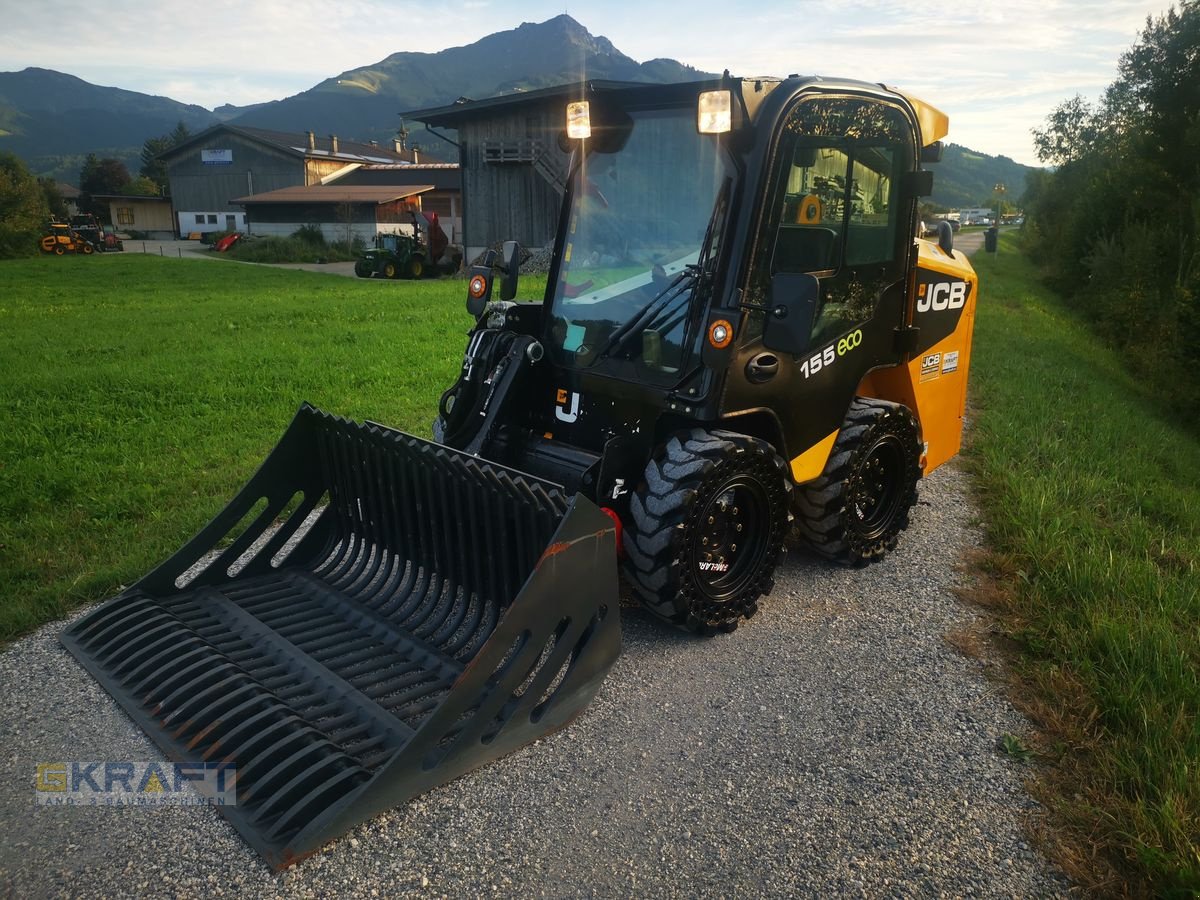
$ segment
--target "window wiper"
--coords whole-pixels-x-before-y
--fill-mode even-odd
[[[647,327],[678,298],[686,295],[684,288],[697,278],[700,269],[694,265],[687,265],[653,298],[648,305],[612,332],[604,343],[596,352],[594,358],[599,359],[618,351],[631,339]]]
[[[722,222],[732,182],[728,176],[724,181],[718,194],[708,221],[697,262],[686,266],[657,294],[643,310],[617,328],[597,351],[594,358],[599,359],[620,350],[636,335],[645,330],[678,298],[691,296],[684,288],[698,284],[702,275],[711,265],[711,251],[715,242],[714,238]]]

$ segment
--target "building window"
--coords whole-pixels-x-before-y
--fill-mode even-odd
[[[118,207],[116,211],[117,215],[117,224],[130,226],[135,224],[134,214],[132,208]]]
[[[204,214],[196,214],[195,221],[197,225],[201,225],[205,224],[205,218]]]
[[[208,214],[207,219],[208,224],[217,224],[217,214]]]

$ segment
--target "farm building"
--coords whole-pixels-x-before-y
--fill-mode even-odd
[[[245,230],[245,212],[233,200],[291,187],[318,185],[365,165],[413,162],[413,152],[396,145],[388,147],[339,140],[335,135],[320,139],[312,132],[294,134],[221,124],[200,133],[160,155],[166,164],[178,233],[184,235],[222,230]]]
[[[95,195],[93,199],[108,204],[111,222],[117,231],[126,234],[136,231],[145,233],[148,238],[156,240],[169,240],[174,238],[175,232],[170,198],[155,196]]]
[[[456,130],[462,181],[462,242],[469,260],[491,245],[513,238],[529,249],[552,246],[571,154],[560,146],[559,137],[565,126],[565,104],[586,97],[596,98],[608,92],[646,87],[629,82],[591,81],[473,101],[463,99],[451,105],[404,113],[404,117],[433,127]]]
[[[376,234],[399,232],[411,233],[413,225],[412,212],[420,211],[420,195],[433,189],[431,185],[405,186],[349,186],[331,184],[327,185],[295,186],[240,198],[232,201],[245,207],[246,231],[250,234],[288,236],[304,225],[320,227],[327,241],[349,241],[358,238],[369,244]]]

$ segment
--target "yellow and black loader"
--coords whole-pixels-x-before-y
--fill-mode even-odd
[[[237,804],[220,810],[273,866],[287,866],[372,815],[563,726],[587,705],[620,652],[618,572],[647,609],[670,625],[701,634],[733,631],[769,591],[788,534],[816,553],[849,566],[873,562],[897,547],[921,478],[959,451],[977,290],[975,275],[944,225],[935,243],[915,239],[918,197],[928,194],[948,119],[918,99],[879,84],[811,77],[740,79],[727,75],[711,82],[657,86],[582,85],[567,109],[560,141],[572,159],[545,297],[518,302],[516,244],[469,272],[467,306],[475,320],[458,380],[441,397],[431,443],[374,423],[356,424],[303,405],[281,442],[234,501],[171,559],[63,633],[66,645],[172,759],[236,766]]]

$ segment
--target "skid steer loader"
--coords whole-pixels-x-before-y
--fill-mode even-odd
[[[620,651],[618,566],[641,603],[668,623],[702,634],[732,631],[768,591],[789,530],[815,553],[852,566],[877,560],[895,547],[916,496],[917,480],[959,450],[977,281],[946,227],[936,243],[915,240],[917,198],[932,186],[920,163],[936,159],[949,122],[935,108],[882,85],[814,78],[736,79],[664,86],[584,87],[568,106],[561,144],[572,160],[546,294],[540,302],[517,302],[517,246],[469,272],[467,307],[476,318],[458,379],[441,398],[431,443],[374,423],[356,424],[304,405],[274,452],[233,502],[169,561],[64,632],[64,643],[173,759],[236,765],[238,803],[221,810],[273,866],[287,866],[360,821],[564,725],[588,703]]]

